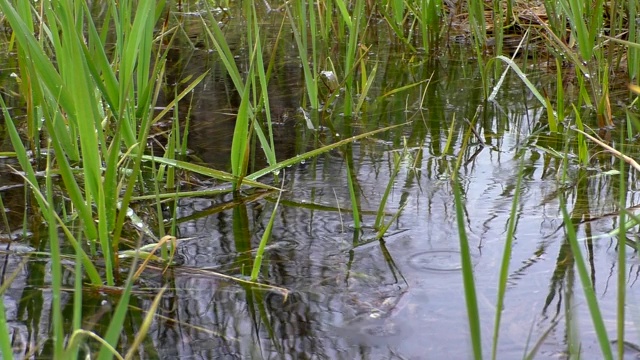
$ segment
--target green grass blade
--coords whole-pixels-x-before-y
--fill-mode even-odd
[[[13,358],[13,350],[12,345],[10,340],[11,338],[7,326],[6,310],[4,306],[4,301],[0,301],[0,353],[3,359],[12,360]]]
[[[352,22],[351,17],[347,9],[347,6],[344,0],[335,0],[335,2],[338,8],[341,15],[342,15],[341,19],[350,29],[352,26]]]
[[[357,231],[361,228],[361,224],[360,203],[359,198],[357,192],[358,183],[357,182],[357,175],[355,172],[353,160],[353,152],[351,144],[347,147],[345,158],[346,158],[347,177],[347,181],[353,216],[354,227]]]
[[[518,218],[517,212],[524,168],[524,161],[521,161],[518,170],[518,176],[515,189],[513,191],[513,199],[507,228],[507,232],[504,247],[499,275],[498,289],[496,305],[496,314],[494,324],[494,328],[492,350],[492,359],[496,360],[502,314],[508,279],[514,235]]]
[[[275,151],[275,147],[273,134],[270,103],[268,93],[268,78],[265,72],[265,67],[262,54],[263,54],[259,29],[258,21],[254,21],[253,27],[254,29],[256,41],[256,71],[258,75],[261,95],[261,100],[265,110],[265,114],[267,119],[268,143],[266,139],[259,139],[268,162],[271,165],[277,163]],[[252,3],[253,19],[257,19],[257,14],[255,8],[255,4]],[[261,129],[258,123],[254,121],[254,128]]]
[[[122,332],[122,328],[127,314],[134,281],[133,277],[137,263],[135,257],[127,279],[125,282],[125,287],[118,301],[116,308],[111,317],[110,322],[104,337],[105,342],[113,348],[117,348],[118,341]],[[97,358],[99,360],[110,360],[112,355],[112,350],[108,347],[102,346]]]
[[[155,297],[151,305],[147,311],[147,314],[144,319],[142,325],[138,330],[135,338],[130,348],[124,358],[124,360],[130,360],[134,358],[138,353],[140,344],[141,345],[144,338],[147,335],[155,314],[159,306],[162,299],[163,295],[167,289],[167,286],[163,286]]]
[[[263,176],[271,173],[280,171],[282,169],[300,162],[307,159],[329,151],[336,148],[358,140],[372,136],[378,133],[390,130],[408,124],[406,123],[389,126],[379,129],[344,139],[335,143],[301,154],[289,159],[284,160],[276,164],[253,173],[247,176],[246,179],[255,180]]]
[[[393,169],[390,175],[390,177],[379,205],[374,224],[374,229],[379,230],[383,223],[385,213],[384,212],[385,207],[392,189],[395,183],[395,179],[400,169],[400,165],[402,158],[406,151],[406,146],[404,150],[402,155],[395,152],[392,153],[393,159]]]
[[[236,182],[239,180],[233,175],[222,171],[209,168],[204,166],[191,163],[184,161],[153,156],[145,155],[141,158],[146,161],[151,161],[189,171],[226,182]],[[277,188],[253,180],[255,177],[248,177],[242,180],[244,185],[266,189],[277,190]]]
[[[241,186],[236,180],[241,180],[245,176],[248,163],[249,147],[249,124],[251,120],[250,101],[250,94],[249,92],[251,87],[250,83],[253,76],[253,66],[250,66],[250,73],[247,82],[244,87],[244,91],[241,96],[241,101],[236,119],[231,149],[231,167],[234,178],[234,188]]]
[[[61,358],[64,348],[64,334],[62,316],[62,304],[61,300],[62,294],[62,276],[61,245],[58,236],[58,228],[53,224],[56,224],[54,208],[50,207],[42,209],[49,225],[48,229],[49,245],[51,253],[51,284],[52,306],[52,312],[51,323],[53,328],[54,358]],[[51,172],[51,160],[50,156],[51,152],[48,152],[47,158],[46,179],[47,200],[49,204],[53,204],[53,188]]]
[[[495,58],[501,60],[504,62],[512,69],[525,84],[527,87],[544,107],[546,108],[547,104],[544,98],[519,67],[515,62],[507,57],[500,55]],[[495,88],[490,97],[489,100],[493,99],[497,93],[497,87]]]
[[[618,359],[623,360],[625,353],[625,328],[626,318],[625,320],[626,311],[625,307],[626,301],[626,289],[627,283],[626,274],[627,268],[626,263],[626,246],[625,241],[627,230],[625,226],[626,222],[625,210],[627,206],[627,193],[625,165],[625,161],[619,161],[620,172],[619,179],[619,209],[621,209],[619,217],[619,225],[620,233],[618,240],[617,253],[618,251],[617,278],[617,345]],[[624,153],[624,132],[620,132],[621,153]]]
[[[307,93],[308,93],[310,104],[313,109],[317,109],[320,107],[318,93],[318,83],[316,75],[318,71],[312,71],[309,63],[313,61],[314,67],[317,62],[315,58],[310,60],[308,57],[307,34],[307,25],[305,21],[307,12],[307,6],[306,2],[294,2],[294,7],[295,17],[293,14],[287,2],[285,9],[290,20],[292,31],[297,45],[298,51],[301,61]],[[312,36],[315,36],[315,34],[312,27]],[[312,9],[309,13],[313,13]]]
[[[279,193],[267,226],[265,229],[258,248],[256,254],[255,261],[254,259],[251,275],[251,281],[257,281],[260,270],[261,267],[266,246],[271,236],[273,225],[275,221],[276,216],[278,207],[280,202],[282,191],[282,189]]]
[[[608,337],[606,328],[602,317],[593,285],[591,281],[586,263],[581,251],[576,232],[571,217],[568,212],[566,206],[566,201],[562,193],[559,198],[560,202],[560,207],[562,214],[566,231],[567,239],[570,245],[571,249],[582,286],[584,294],[591,316],[603,357],[608,360],[613,360],[613,355],[611,345]],[[565,161],[565,172],[566,170],[566,159]]]
[[[469,245],[465,227],[464,214],[460,186],[456,177],[452,185],[454,193],[456,211],[456,215],[460,248],[462,271],[463,280],[468,320],[469,320],[470,334],[472,344],[474,359],[478,360],[482,359],[482,350],[480,320],[474,277]]]

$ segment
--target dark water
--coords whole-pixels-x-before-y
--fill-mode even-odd
[[[458,154],[462,153],[461,179],[480,310],[485,351],[490,351],[499,271],[520,163],[524,166],[522,187],[516,213],[517,223],[501,330],[499,358],[520,358],[548,332],[540,347],[537,358],[565,358],[569,335],[581,340],[584,359],[600,359],[597,341],[562,226],[558,195],[564,193],[581,238],[607,233],[616,226],[616,216],[601,216],[618,210],[618,177],[603,172],[618,168],[617,161],[604,154],[593,156],[591,168],[570,167],[569,184],[560,182],[561,161],[545,149],[563,150],[565,141],[541,130],[546,114],[516,76],[508,76],[495,104],[483,102],[478,70],[465,49],[449,47],[435,61],[426,55],[411,62],[382,42],[371,53],[369,63],[379,62],[378,76],[361,117],[345,119],[338,104],[322,114],[303,108],[315,126],[312,130],[299,109],[306,90],[294,47],[283,45],[269,90],[273,116],[281,122],[274,129],[278,160],[285,159],[357,133],[395,124],[407,125],[297,164],[280,173],[285,188],[262,271],[262,282],[288,290],[286,299],[280,292],[256,288],[220,277],[218,273],[244,278],[250,271],[255,251],[272,212],[274,198],[255,200],[220,212],[217,207],[233,200],[231,196],[181,199],[176,208],[181,219],[179,256],[183,264],[162,275],[146,273],[131,305],[147,309],[158,286],[169,285],[139,357],[170,359],[239,359],[262,358],[311,359],[460,359],[472,357],[462,280],[456,214],[450,179]],[[170,53],[166,88],[162,101],[169,101],[180,78],[210,71],[191,99],[180,104],[180,112],[191,116],[188,148],[204,163],[226,170],[239,98],[216,56],[203,43],[192,49],[183,43]],[[50,298],[47,259],[31,260],[20,269],[21,252],[40,248],[36,233],[21,234],[25,196],[18,177],[7,173],[8,158],[3,160],[0,190],[17,240],[2,257],[5,276],[20,268],[4,299],[16,354],[48,354]],[[608,237],[582,243],[610,338],[615,335],[617,258],[616,239]],[[85,326],[99,331],[106,323],[118,297],[87,291],[84,297],[87,315]],[[382,241],[373,240],[375,215],[393,169],[394,153],[403,155],[386,207],[387,218],[403,209]],[[365,230],[354,231],[347,181],[347,158],[352,157]],[[637,255],[628,249],[628,312],[637,316],[639,294],[636,282],[639,270]],[[132,308],[123,333],[130,344],[145,314]],[[553,89],[549,74],[541,70],[529,77],[540,88]],[[466,149],[460,145],[469,126],[471,120],[485,144],[474,138]],[[389,90],[432,77],[430,81],[386,98],[377,98]],[[638,204],[635,173],[629,173],[628,204]],[[626,325],[628,339],[637,339],[636,327],[630,319]],[[258,148],[253,168],[260,169],[266,164]],[[70,291],[62,300],[71,311],[73,295]],[[450,129],[453,133],[451,148],[445,149]],[[64,279],[70,287],[74,280],[70,271]],[[2,136],[2,149],[7,149],[8,139]],[[239,43],[237,53],[247,55]]]

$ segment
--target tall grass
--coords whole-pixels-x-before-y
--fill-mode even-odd
[[[309,104],[312,109],[320,109],[320,100],[318,92],[318,77],[319,73],[318,44],[317,18],[319,18],[321,14],[316,14],[315,9],[304,2],[295,2],[290,6],[287,2],[286,7],[286,12],[289,19],[300,57],[305,81],[305,88],[308,94]],[[329,36],[326,29],[323,36],[326,42]],[[309,57],[309,48],[311,48],[311,53]],[[320,6],[320,1],[317,5]]]
[[[108,2],[104,21],[98,30],[87,2],[66,0],[32,3],[1,0],[0,7],[15,35],[22,91],[27,103],[30,146],[35,149],[41,148],[39,130],[47,133],[49,139],[46,166],[47,175],[44,187],[38,180],[13,120],[2,101],[6,124],[21,167],[38,203],[38,207],[48,225],[48,237],[51,256],[52,317],[53,357],[76,356],[78,343],[71,341],[66,349],[61,311],[62,277],[61,240],[57,229],[62,230],[66,236],[64,240],[74,247],[76,262],[76,292],[74,300],[74,330],[79,331],[82,303],[82,280],[85,273],[88,281],[95,286],[116,286],[120,271],[119,263],[120,235],[127,215],[132,194],[137,186],[150,127],[156,119],[153,113],[164,68],[164,55],[155,34],[156,26],[164,11],[164,3],[152,0]],[[53,188],[53,173],[59,174],[72,204],[73,213],[66,216],[78,215],[82,223],[80,233],[73,234],[67,226],[69,219],[58,214]],[[111,329],[105,338],[100,358],[109,358],[113,355],[111,349],[117,346],[128,306],[127,296],[123,296],[110,325]],[[104,261],[104,268],[98,268],[90,258],[99,254]],[[109,34],[114,34],[115,43],[108,42]],[[33,19],[39,19],[36,34]],[[81,176],[77,176],[77,167],[81,168]],[[126,287],[130,291],[132,280]],[[165,35],[161,28],[160,39]]]
[[[154,56],[151,52],[154,28],[162,9],[156,9],[156,1],[146,0],[138,3],[134,13],[132,1],[109,4],[109,11],[118,32],[115,47],[110,55],[106,52],[109,46],[94,25],[89,8],[84,2],[61,1],[42,7],[45,17],[40,25],[44,30],[38,40],[29,29],[33,27],[31,10],[20,1],[20,15],[8,1],[0,1],[0,7],[15,31],[22,77],[31,80],[21,82],[31,106],[27,110],[35,118],[43,118],[45,127],[51,136],[51,145],[56,154],[55,165],[62,178],[74,206],[83,221],[84,235],[100,248],[105,260],[105,283],[114,285],[120,232],[133,187],[127,176],[137,179],[151,121],[159,75],[163,70],[160,52]],[[81,183],[75,178],[73,168],[79,160],[83,173]],[[124,149],[139,156],[131,163],[123,154]],[[119,163],[131,168],[131,173],[119,172]],[[12,136],[14,146],[21,147],[15,131]],[[20,165],[26,170],[32,166],[23,159]],[[121,197],[120,190],[125,184],[128,191]],[[116,216],[117,203],[122,211]],[[56,59],[55,65],[50,59],[53,55]],[[94,277],[94,284],[102,283]],[[32,186],[38,186],[32,178]],[[90,270],[94,265],[86,264]],[[98,218],[97,226],[93,216]],[[50,46],[52,54],[47,53]]]
[[[269,80],[266,76],[264,65],[262,47],[262,41],[257,23],[255,6],[248,2],[245,6],[245,12],[248,17],[246,34],[248,43],[252,44],[248,73],[245,80],[239,70],[224,34],[210,12],[208,22],[212,27],[202,21],[206,31],[235,86],[236,90],[241,96],[241,103],[237,114],[231,154],[231,165],[234,189],[238,189],[247,173],[249,154],[249,146],[252,134],[256,135],[270,165],[274,165],[276,161],[271,125],[271,121],[267,122],[269,138],[266,137],[260,125],[256,120],[255,113],[258,103],[264,100],[265,108],[269,110],[268,101],[267,85]],[[256,96],[257,91],[262,93],[261,97]],[[258,82],[254,81],[257,74]]]

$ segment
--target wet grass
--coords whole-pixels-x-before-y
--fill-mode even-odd
[[[560,182],[567,182],[566,169],[571,165],[588,168],[593,153],[586,140],[595,138],[583,120],[584,108],[595,112],[599,128],[616,126],[609,93],[612,74],[633,80],[639,77],[636,13],[637,2],[603,4],[567,0],[543,2],[547,14],[528,14],[510,1],[489,3],[481,1],[458,2],[453,9],[438,1],[364,1],[295,2],[283,4],[280,31],[289,24],[298,53],[306,90],[300,106],[311,113],[307,126],[340,129],[343,138],[285,159],[277,159],[269,88],[274,63],[283,41],[279,32],[274,42],[267,42],[261,24],[262,13],[255,2],[243,2],[239,10],[245,25],[241,41],[249,54],[242,68],[213,9],[205,7],[200,32],[213,46],[240,99],[235,119],[228,172],[185,161],[176,155],[186,154],[188,126],[180,126],[179,102],[188,98],[206,75],[187,80],[184,88],[162,109],[154,113],[163,84],[167,54],[176,38],[186,30],[171,15],[176,9],[162,1],[107,1],[99,24],[85,2],[64,1],[39,3],[0,1],[0,8],[11,30],[19,65],[20,92],[26,105],[26,121],[13,120],[9,107],[2,101],[4,118],[24,179],[36,203],[35,211],[49,227],[47,237],[51,268],[53,357],[77,358],[84,342],[98,342],[97,358],[105,359],[117,356],[132,289],[152,261],[170,268],[177,245],[175,208],[168,231],[161,225],[153,229],[140,222],[130,204],[142,200],[155,201],[147,209],[158,214],[162,225],[161,201],[205,194],[209,191],[181,192],[177,173],[197,174],[217,180],[225,192],[233,193],[234,238],[238,249],[243,250],[241,275],[234,279],[244,286],[261,286],[260,272],[280,200],[276,200],[254,256],[250,250],[251,236],[244,225],[249,223],[242,191],[278,191],[279,175],[289,166],[338,150],[345,161],[355,245],[367,213],[361,209],[361,199],[352,143],[407,124],[403,123],[370,128],[368,117],[374,108],[391,96],[421,85],[427,94],[429,80],[394,84],[377,95],[373,90],[381,65],[370,60],[371,22],[383,19],[394,38],[389,41],[408,57],[427,56],[445,43],[453,22],[464,31],[479,66],[485,100],[494,101],[507,71],[513,71],[547,111],[547,130],[566,139],[577,138],[574,148],[546,149],[564,162]],[[464,199],[457,174],[462,160],[460,156],[457,167],[449,173],[455,201],[463,277],[473,355],[481,359],[485,353],[464,212]],[[542,50],[556,67],[557,87],[554,98],[536,88],[516,59],[524,46],[522,41],[511,57],[505,55],[504,37],[514,33],[528,40],[530,32],[544,41]],[[573,222],[563,194],[558,195],[573,266],[577,269],[603,356],[612,359],[614,355]],[[639,223],[626,213],[625,161],[620,161],[619,198],[617,355],[622,358],[624,351],[626,232]],[[117,288],[121,296],[105,333],[100,335],[82,328],[82,295],[87,287]],[[497,283],[495,324],[491,337],[491,358],[497,358],[501,324],[523,167],[520,168]],[[392,223],[400,216],[403,206],[386,221],[385,204],[406,153],[394,154],[389,182],[375,216],[376,239],[381,241]],[[74,313],[71,329],[62,326],[63,259],[66,255],[74,259]],[[154,125],[173,113],[172,131],[162,155],[151,154],[147,141]],[[140,323],[124,358],[132,358],[145,337],[165,288],[160,288]],[[567,105],[563,86],[570,75],[561,68],[568,65],[576,70],[579,99]],[[0,310],[0,349],[7,360],[13,356],[2,305]],[[475,117],[464,133],[458,155],[464,154],[471,138],[483,141],[475,130]],[[55,199],[54,174],[60,176],[68,202]],[[457,120],[452,121],[444,153],[455,151],[451,143]],[[268,161],[264,168],[255,168],[256,150]],[[572,334],[571,350],[580,355],[579,336]],[[466,13],[466,21],[446,17],[454,13]],[[141,230],[123,235],[128,224]],[[624,158],[623,137],[616,156]],[[527,25],[520,20],[525,14],[535,20]],[[339,112],[342,117],[325,117],[326,111]],[[571,154],[577,157],[576,164],[568,164]],[[626,76],[620,62],[627,60]],[[258,309],[260,317],[267,318],[264,309]],[[35,174],[45,171],[44,182]],[[70,246],[73,253],[61,253]],[[507,64],[503,73],[499,64]]]

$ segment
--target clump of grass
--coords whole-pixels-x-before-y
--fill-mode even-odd
[[[86,2],[62,1],[32,5],[28,2],[13,3],[3,0],[0,7],[15,36],[22,91],[26,99],[31,147],[40,148],[38,131],[46,132],[49,139],[46,166],[47,177],[44,186],[38,180],[13,120],[2,101],[6,124],[21,167],[38,203],[38,209],[48,225],[48,237],[51,254],[53,310],[52,317],[54,346],[53,353],[56,358],[63,358],[63,353],[72,356],[78,352],[77,342],[71,341],[65,349],[61,315],[62,271],[61,249],[63,239],[59,238],[58,229],[62,230],[75,251],[76,267],[76,294],[74,305],[74,330],[78,333],[81,316],[83,278],[95,286],[114,286],[118,282],[120,238],[134,188],[137,186],[150,127],[156,119],[153,113],[164,68],[164,54],[154,34],[157,23],[164,11],[164,3],[151,0],[109,2],[102,28],[98,29]],[[80,233],[72,233],[67,226],[68,219],[56,213],[52,176],[59,173],[75,212],[66,216],[78,216],[82,222]],[[104,339],[101,359],[112,355],[108,348],[116,348],[129,301],[124,296],[111,322],[111,330]],[[99,254],[104,261],[104,269],[99,269],[90,257]],[[106,42],[108,32],[113,32],[116,43],[111,46]],[[33,34],[36,26],[40,29],[38,38]],[[81,169],[81,177],[77,176],[76,166]],[[134,282],[128,281],[126,288],[130,289]],[[187,88],[193,89],[198,79]],[[161,29],[161,39],[166,29]],[[33,19],[40,19],[35,25]]]

